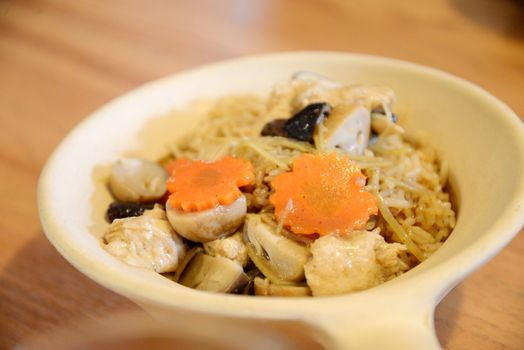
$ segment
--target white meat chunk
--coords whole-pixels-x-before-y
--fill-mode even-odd
[[[368,109],[361,105],[357,104],[341,104],[334,107],[329,117],[324,121],[326,146],[330,148],[340,147],[349,153],[358,155],[363,154],[368,145],[370,130],[370,113]],[[318,127],[316,131],[320,132]]]
[[[167,219],[165,211],[158,206],[153,209],[145,211],[143,215],[136,217],[131,217],[120,219],[115,219],[106,233],[103,238],[105,243],[104,248],[112,255],[129,265],[153,270],[159,273],[172,272],[176,270],[180,260],[183,259],[186,252],[186,247],[181,237],[177,235],[169,223]]]
[[[245,245],[243,241],[241,232],[238,232],[230,236],[224,238],[220,238],[203,244],[204,249],[207,254],[214,257],[223,257],[239,263],[242,267],[246,266],[249,260],[247,250]]]
[[[397,255],[406,248],[402,245],[397,243],[391,244],[386,243],[382,236],[378,234],[378,230],[372,231],[355,231],[346,237],[342,237],[330,235],[319,238],[311,246],[312,258],[305,264],[305,272],[307,283],[311,289],[313,296],[342,294],[364,290],[380,284],[405,271],[407,268]]]
[[[296,95],[292,103],[295,108],[300,109],[312,103],[321,102],[327,102],[332,106],[336,106],[342,103],[358,103],[363,105],[370,110],[377,108],[385,109],[387,115],[396,100],[396,96],[393,90],[388,87],[376,85],[362,85],[358,84],[350,85],[340,84],[320,75],[309,72],[299,72],[291,77],[291,84],[295,89]]]

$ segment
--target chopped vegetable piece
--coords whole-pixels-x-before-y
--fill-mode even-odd
[[[207,162],[198,160],[192,161],[184,159],[180,159],[171,164],[169,168],[171,176],[167,182],[167,188],[170,194],[169,203],[173,208],[180,209],[186,212],[193,211],[200,211],[216,207],[219,205],[227,205],[232,203],[240,197],[241,193],[239,187],[246,186],[254,183],[254,173],[252,164],[248,161],[228,156],[218,161],[212,162]]]
[[[287,137],[302,141],[312,142],[315,126],[324,118],[328,116],[331,110],[331,106],[328,104],[323,102],[321,103],[317,103],[311,104],[302,109],[289,119],[287,121],[284,127]]]
[[[265,124],[260,134],[262,136],[278,136],[287,137],[287,134],[284,128],[285,128],[285,124],[287,123],[287,119],[275,119]]]
[[[349,161],[349,158],[338,158],[334,152],[328,155],[320,155],[304,154],[294,161],[292,171],[281,174],[271,182],[275,192],[268,198],[275,207],[275,215],[284,221],[284,226],[297,234],[312,234],[317,233],[321,235],[334,234],[346,234],[365,225],[371,215],[377,214],[378,210],[375,197],[364,189],[365,178],[358,167]]]
[[[107,220],[111,223],[116,219],[118,219],[135,216],[139,216],[143,214],[145,210],[153,209],[154,203],[142,204],[132,203],[128,203],[113,202],[109,206],[106,212],[106,216]]]

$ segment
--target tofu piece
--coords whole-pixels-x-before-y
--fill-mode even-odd
[[[313,296],[332,295],[361,291],[378,285],[401,273],[403,264],[398,256],[399,252],[406,248],[402,245],[397,243],[391,244],[386,243],[381,235],[376,231],[355,231],[346,237],[341,237],[332,235],[319,238],[311,246],[312,258],[305,264],[305,273],[308,286],[311,288]]]
[[[154,209],[146,211],[143,215],[135,217],[130,217],[122,219],[115,219],[104,236],[104,249],[120,260],[132,266],[153,270],[159,273],[172,272],[176,270],[179,262],[184,256],[186,252],[186,247],[181,237],[177,235],[169,223],[167,219],[165,211],[159,207],[155,207]]]
[[[243,241],[241,232],[238,232],[230,236],[224,238],[220,238],[203,244],[204,249],[207,254],[214,257],[223,257],[239,263],[242,267],[246,266],[249,260],[246,247]]]

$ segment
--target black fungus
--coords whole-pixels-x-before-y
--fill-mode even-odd
[[[285,125],[287,121],[287,119],[275,119],[265,124],[262,130],[261,131],[261,136],[278,136],[287,137],[287,134],[284,128]]]
[[[111,223],[116,219],[118,219],[135,216],[139,216],[143,214],[145,210],[152,209],[155,203],[140,204],[130,203],[112,202],[109,206],[106,212],[106,219]]]
[[[301,141],[312,142],[313,140],[313,136],[316,124],[329,115],[331,111],[331,106],[328,104],[323,102],[319,103],[310,104],[286,121],[284,129],[288,137]]]

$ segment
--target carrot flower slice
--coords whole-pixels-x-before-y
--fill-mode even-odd
[[[254,183],[254,173],[252,164],[248,161],[229,156],[214,162],[207,162],[198,160],[194,161],[183,159],[176,160],[167,167],[171,175],[167,182],[167,189],[170,194],[169,199],[170,205],[175,208],[185,211],[198,211],[213,208],[219,205],[228,205],[238,199],[241,195],[240,187]]]
[[[368,220],[370,215],[377,214],[378,210],[375,197],[364,189],[365,177],[357,166],[350,162],[348,158],[338,158],[334,152],[326,156],[305,154],[294,161],[292,171],[281,174],[274,178],[272,185],[275,191],[268,200],[275,206],[275,215],[284,221],[284,226],[297,234],[312,234],[317,233],[321,235],[334,234],[347,234],[353,230],[362,228]]]

